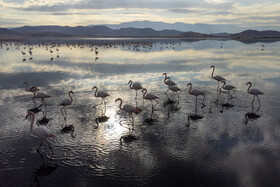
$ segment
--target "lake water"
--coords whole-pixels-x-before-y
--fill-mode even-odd
[[[1,42],[0,57],[0,141],[0,186],[171,186],[278,186],[280,181],[280,101],[279,97],[280,85],[280,42],[266,42],[244,43],[232,40],[199,40],[153,39],[79,39],[75,40],[7,42]],[[25,119],[29,109],[34,109],[31,92],[25,92],[24,80],[52,96],[46,99],[46,108],[40,107],[35,115],[35,122],[45,117],[48,123],[43,124],[55,134],[57,138],[49,140],[53,149],[54,155],[44,142],[39,154],[36,150],[40,143],[40,139],[30,133],[30,118]],[[216,95],[217,81],[211,78],[211,64],[216,67],[214,74],[226,77],[227,83],[235,86],[236,90],[229,102],[232,107],[227,107],[227,92]],[[128,88],[128,80],[140,82],[148,91],[159,97],[159,104],[152,109],[151,102],[143,100],[141,90],[135,100],[135,91]],[[205,92],[204,108],[201,104],[202,98],[198,97],[198,114],[202,119],[193,119],[195,111],[195,97],[188,93],[187,83],[192,83],[193,87]],[[142,111],[138,114],[134,114],[134,124],[127,113],[119,110],[119,102],[115,103],[116,98],[122,98],[124,103],[136,106]],[[165,71],[182,91],[169,100],[171,90],[166,94],[167,86],[163,83]],[[73,104],[66,107],[67,119],[65,122],[58,105],[60,101],[67,97],[70,90],[74,91]],[[251,106],[253,96],[247,93],[246,83],[249,81],[266,95],[260,95],[261,105],[257,101]],[[106,99],[107,105],[94,106],[101,103],[101,99],[94,97],[93,85],[111,94]],[[72,130],[67,133],[60,131],[66,126],[73,126]],[[27,52],[31,48],[32,56]]]

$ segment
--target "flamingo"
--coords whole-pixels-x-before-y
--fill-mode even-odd
[[[171,85],[170,87],[169,85],[169,89],[173,92],[171,96],[172,98],[173,96],[173,95],[176,91],[176,93],[178,97],[179,100],[178,90],[179,91],[180,91],[182,90],[175,85]],[[168,81],[170,81],[170,78],[168,77],[165,79]]]
[[[249,85],[247,92],[252,95],[254,95],[254,96],[253,100],[251,104],[253,104],[256,96],[259,102],[260,105],[260,98],[259,100],[258,95],[260,95],[264,94],[264,93],[257,89],[253,88],[251,88],[252,84],[251,82],[247,82],[246,85]]]
[[[52,137],[50,138],[54,138],[56,137],[55,134],[52,133],[49,129],[42,127],[41,126],[34,129],[33,124],[34,126],[34,122],[35,116],[33,112],[29,112],[26,116],[26,120],[28,117],[29,116],[33,117],[32,118],[30,126],[30,130],[32,134],[33,134],[41,139],[41,142],[39,148],[38,147],[37,152],[39,151],[42,145],[43,141],[45,141],[49,147],[52,153],[53,155],[53,153],[52,149],[50,145],[46,139],[47,138]]]
[[[224,83],[223,84],[222,89],[223,87],[223,89],[228,91],[228,102],[229,100],[229,95],[230,97],[229,91],[232,90],[233,90],[233,92],[231,95],[231,98],[233,93],[235,93],[235,92],[234,88],[235,89],[237,88],[231,85],[226,85],[226,81],[224,80],[220,82]],[[220,92],[221,94],[221,90],[220,88]]]
[[[29,87],[29,83],[26,81],[22,84],[25,85],[26,85],[26,90],[25,88],[26,92],[32,92],[31,88],[33,87]]]
[[[130,117],[131,115],[132,121],[134,121],[132,113],[133,115],[133,113],[138,114],[140,112],[138,108],[131,105],[129,105],[127,104],[122,107],[122,104],[123,102],[121,98],[119,98],[115,100],[115,103],[119,101],[120,101],[120,105],[119,106],[120,110],[124,110],[125,112],[129,113]]]
[[[201,91],[196,89],[192,90],[192,83],[188,83],[187,86],[190,86],[189,90],[189,94],[192,95],[194,95],[196,97],[195,110],[195,115],[197,112],[197,96],[202,95],[204,97],[203,100],[205,99],[205,93]],[[203,102],[202,103],[204,106]]]
[[[168,87],[167,91],[165,92],[166,94],[169,90],[169,86],[178,85],[176,83],[170,80],[170,77],[168,81],[167,79],[167,73],[163,73],[162,75],[165,75],[164,82]]]
[[[129,88],[132,89],[134,89],[136,92],[136,98],[137,96],[137,90],[143,89],[143,88],[139,82],[135,82],[133,83],[130,79],[128,83],[129,84]]]
[[[71,99],[67,98],[66,98],[59,103],[59,106],[62,106],[61,110],[60,110],[62,114],[64,117],[65,120],[66,118],[66,108],[65,107],[69,105],[72,105],[73,99],[71,95],[72,93],[74,96],[74,93],[71,89],[68,93],[68,94],[70,98]],[[64,109],[65,112],[64,113],[63,112],[62,110]],[[65,115],[63,114],[65,113]]]
[[[96,89],[95,92],[94,96],[97,97],[101,97],[102,99],[101,105],[102,104],[104,103],[106,108],[106,103],[105,99],[107,96],[111,96],[110,95],[104,91],[98,91],[98,89],[95,85],[92,89],[92,90]]]
[[[158,102],[157,103],[155,106],[159,103],[156,99],[159,99],[159,97],[158,97],[153,94],[148,93],[147,95],[147,89],[145,88],[144,87],[142,91],[143,95],[143,98],[151,101],[152,107],[152,109],[154,109],[153,102],[154,101]]]
[[[41,99],[42,103],[40,106],[44,103],[44,104],[46,108],[46,103],[44,99],[47,98],[51,97],[51,96],[47,94],[42,92],[37,92],[40,90],[35,86],[34,85],[31,89],[31,90],[34,94],[33,98],[32,98],[34,102],[35,100],[35,104],[36,106],[36,102],[35,99],[37,98]]]
[[[226,80],[226,79],[218,75],[214,76],[213,75],[215,70],[215,66],[211,65],[213,66],[210,66],[210,68],[214,68],[213,69],[211,77],[215,80],[218,81],[217,93],[218,93],[219,85],[221,81]]]

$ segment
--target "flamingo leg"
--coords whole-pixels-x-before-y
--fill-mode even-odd
[[[64,114],[62,110],[63,110],[64,106],[60,109],[60,110],[64,118],[65,120],[65,118]]]
[[[40,148],[41,148],[43,139],[41,139],[41,142],[39,148],[35,151],[39,152]]]
[[[205,99],[205,95],[203,95],[202,106],[202,108],[205,107],[204,101]]]
[[[65,121],[67,119],[66,108],[67,107],[64,107],[65,117]]]
[[[236,91],[237,90],[233,90],[233,91],[230,95],[230,99],[232,99],[234,97],[232,96]]]
[[[50,145],[46,139],[45,141],[50,149],[53,155],[53,151]]]
[[[259,105],[261,105],[260,100],[256,94],[256,96],[259,102]]]
[[[168,90],[169,91],[169,87],[165,93],[167,94]]]
[[[197,114],[197,96],[196,96],[195,109],[195,114]]]
[[[179,96],[178,92],[176,92],[178,99],[179,101]]]
[[[230,94],[229,93],[229,89],[228,92],[228,101],[229,103],[229,98]]]
[[[154,108],[153,103],[151,99],[152,109],[153,111]]]
[[[255,98],[255,94],[254,96],[251,104],[253,105]]]

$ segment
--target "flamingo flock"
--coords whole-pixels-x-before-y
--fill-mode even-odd
[[[46,142],[52,152],[53,152],[51,147],[47,139],[50,138],[54,138],[56,135],[46,128],[41,127],[34,128],[34,124],[35,114],[31,111],[29,111],[25,118],[31,117],[31,121],[30,128],[31,133],[41,139],[40,147],[37,150],[38,152],[42,145],[42,142]],[[152,106],[152,112],[159,103],[160,98],[152,93],[148,93],[147,89],[142,86],[140,82],[134,82],[130,79],[128,82],[128,88],[135,90],[136,101],[137,99],[137,91],[141,89],[143,96],[143,105],[145,100],[150,101]],[[219,96],[223,90],[227,91],[227,99],[228,103],[231,98],[233,93],[236,92],[236,87],[226,83],[226,79],[218,75],[214,76],[215,66],[210,66],[213,70],[211,76],[214,80],[218,81],[217,94],[218,98],[218,90],[220,90]],[[206,97],[205,91],[197,89],[192,89],[192,83],[187,83],[188,90],[188,94],[195,96],[195,114],[188,115],[188,127],[189,125],[189,120],[193,119],[197,120],[203,117],[197,114],[197,100],[199,96],[203,97],[202,103],[205,107],[204,103],[205,95]],[[134,123],[134,114],[139,114],[141,111],[139,107],[128,104],[123,104],[123,98],[118,98],[114,100],[120,111],[126,112],[130,117],[133,125]],[[182,91],[175,82],[171,81],[170,77],[167,76],[167,73],[163,73],[164,77],[163,81],[168,87],[167,91],[163,92],[168,96],[168,100],[169,99],[173,98],[176,93],[177,95],[177,99],[180,100],[178,92]],[[35,86],[29,87],[28,81],[23,83],[25,87],[25,91],[33,93],[33,100],[40,99],[42,102],[40,106],[44,104],[45,108],[46,106],[45,99],[52,97],[45,92],[39,92],[39,89]],[[73,99],[74,93],[71,89],[68,93],[69,98],[65,98],[57,105],[62,107],[60,110],[65,120],[66,120],[66,107],[73,104]],[[253,95],[253,99],[251,103],[253,105],[255,98],[257,98],[260,106],[260,100],[258,96],[265,94],[259,90],[255,88],[251,88],[253,83],[247,82],[248,87],[247,92],[251,95]],[[91,88],[94,92],[93,96],[98,97],[102,99],[101,104],[98,105],[104,104],[106,109],[106,103],[105,99],[111,95],[104,91],[99,91],[96,85]],[[170,90],[172,93],[170,97],[167,93]],[[220,82],[223,84],[220,88]]]

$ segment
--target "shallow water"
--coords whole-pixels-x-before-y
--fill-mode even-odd
[[[280,119],[279,114],[280,56],[279,52],[280,42],[246,44],[231,40],[211,40],[191,41],[164,39],[125,39],[106,39],[100,40],[43,41],[3,42],[0,51],[0,115],[1,119],[0,132],[0,180],[1,186],[32,186],[41,185],[46,186],[124,186],[213,186],[278,186],[280,171]],[[31,134],[29,128],[31,120],[25,118],[28,110],[34,108],[31,92],[25,92],[24,81],[39,87],[40,91],[48,93],[52,97],[46,99],[47,106],[39,109],[43,111],[35,114],[35,122],[44,117],[50,120],[45,126],[56,134],[56,139],[49,140],[53,149],[54,155],[44,143],[39,153],[35,152],[41,141]],[[227,83],[233,85],[237,88],[230,102],[234,107],[222,107],[227,101],[227,93],[216,96],[217,81],[211,78],[211,64],[216,67],[214,75],[221,75],[227,79]],[[135,100],[135,91],[130,89],[127,84],[129,80],[141,82],[143,87],[160,98],[159,103],[153,111],[149,101],[143,99],[140,90]],[[188,116],[194,115],[195,97],[188,94],[188,82],[193,83],[193,88],[199,89],[205,92],[205,107],[201,107],[202,98],[198,97],[198,114],[203,118],[195,120],[191,119],[188,126]],[[163,82],[165,71],[182,91],[169,101],[165,92],[168,88]],[[139,108],[142,112],[134,115],[134,124],[126,113],[118,108],[117,98],[122,98],[125,104],[130,104]],[[67,120],[65,121],[58,105],[67,96],[68,90],[74,90],[73,104],[67,107]],[[246,83],[250,80],[254,86],[266,94],[260,95],[261,105],[259,105],[257,99],[252,107],[251,103],[253,96],[248,94]],[[101,90],[107,91],[110,95],[106,100],[106,112],[104,105],[94,106],[102,100],[93,96],[92,86],[96,86]],[[67,133],[60,132],[65,125],[73,125],[73,130]],[[252,119],[251,113],[258,114],[258,118]],[[31,57],[28,52],[29,47],[33,48]],[[22,55],[21,51],[25,51],[26,55]],[[98,54],[94,53],[97,46]],[[135,138],[129,139],[129,134]]]

